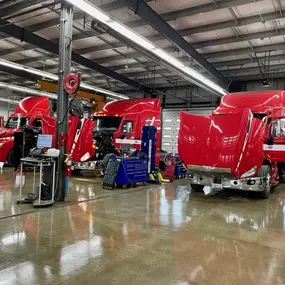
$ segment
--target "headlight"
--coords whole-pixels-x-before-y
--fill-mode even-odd
[[[243,174],[242,173],[241,178],[246,178],[251,177],[256,173],[257,167],[258,166],[255,166],[249,170]]]
[[[0,148],[5,144],[0,142]]]

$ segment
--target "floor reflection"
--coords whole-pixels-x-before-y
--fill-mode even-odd
[[[206,197],[201,193],[192,193],[186,181],[144,188],[140,191],[129,193],[124,192],[91,202],[86,201],[85,196],[99,195],[98,184],[74,180],[71,185],[78,194],[79,203],[59,208],[51,208],[47,210],[0,221],[0,254],[2,262],[0,266],[0,284],[147,284],[220,284],[285,284],[284,260],[285,236],[284,232],[285,218],[285,204],[282,192],[275,192],[269,200],[251,200],[242,196],[221,196]]]

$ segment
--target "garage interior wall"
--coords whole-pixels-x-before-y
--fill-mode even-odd
[[[15,104],[9,103],[9,104],[6,102],[0,101],[0,116],[2,116],[4,117],[4,121],[6,121],[8,116],[9,112],[11,113],[14,109],[15,108]],[[0,96],[1,98],[18,99],[18,98],[19,97],[14,94],[5,90],[0,90]]]
[[[180,110],[174,110],[168,109],[170,110],[163,110],[162,115],[162,122],[163,120],[162,129],[162,142],[161,146],[162,150],[167,152],[170,153],[178,153],[177,145],[177,141],[180,123]],[[204,116],[210,115],[212,111],[215,108],[210,108],[182,109],[183,111],[188,112],[192,114],[199,115],[206,115]]]

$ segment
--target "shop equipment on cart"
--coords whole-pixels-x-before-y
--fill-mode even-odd
[[[32,203],[34,207],[42,207],[49,206],[54,204],[55,184],[56,164],[56,160],[59,155],[59,150],[53,149],[51,148],[52,142],[52,135],[45,135],[39,134],[37,141],[37,147],[31,150],[29,156],[20,159],[20,180],[22,181],[24,166],[28,166],[33,167],[33,191],[29,193],[27,197],[22,198],[23,183],[20,184],[18,204],[27,203]],[[36,172],[38,167],[39,169],[39,181],[37,185],[36,181]],[[43,149],[47,149],[47,153],[43,153]],[[43,172],[44,167],[47,170]],[[46,168],[50,168],[48,171]]]
[[[108,166],[103,182],[103,187],[106,189],[112,189],[117,186],[124,188],[131,187],[135,186],[136,183],[146,183],[148,179],[148,158],[133,157],[129,158],[125,158],[115,157],[109,162]],[[115,180],[114,178],[115,175]]]
[[[184,167],[182,159],[181,161],[179,157],[177,154],[172,155],[170,154],[168,155],[166,155],[165,160],[166,170],[165,168],[164,176],[165,178],[172,179],[184,178],[187,176],[188,172],[188,170]]]
[[[126,158],[120,157],[114,157],[109,160],[106,167],[105,174],[103,180],[103,188],[108,189],[112,189],[117,186],[122,186],[124,189],[128,186],[133,186],[137,183],[145,183],[149,180],[149,175],[155,168],[155,149],[156,131],[156,127],[152,126],[144,126],[142,131],[141,152],[137,152],[136,156]]]

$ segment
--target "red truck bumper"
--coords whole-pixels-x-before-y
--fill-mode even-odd
[[[0,147],[0,162],[4,162],[5,163],[7,162],[7,158],[10,151],[10,149],[1,149]]]

